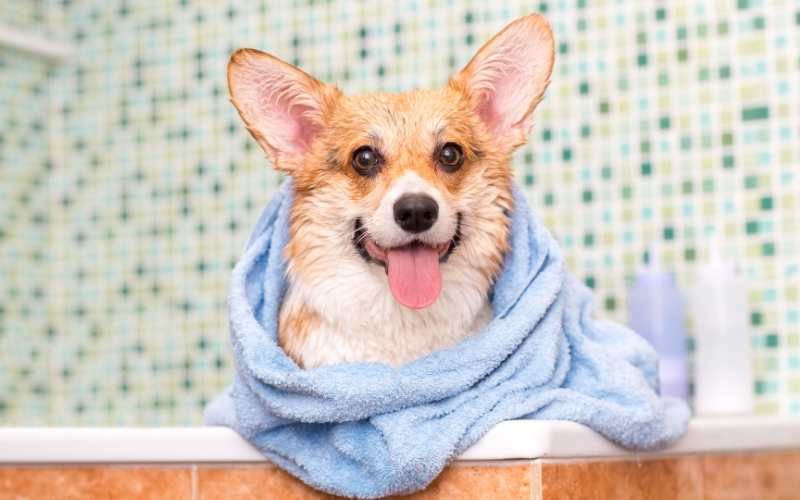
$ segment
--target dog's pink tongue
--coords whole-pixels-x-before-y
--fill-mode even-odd
[[[432,305],[437,299],[441,291],[441,275],[439,267],[439,255],[437,251],[424,245],[412,245],[412,246],[388,250],[387,258],[389,285],[394,298],[404,306],[414,309],[421,309]]]

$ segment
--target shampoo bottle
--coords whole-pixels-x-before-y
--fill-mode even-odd
[[[629,319],[631,328],[650,342],[659,355],[660,394],[688,400],[687,354],[685,322],[683,300],[673,274],[662,269],[660,258],[657,248],[651,248],[647,264],[638,272],[635,282],[629,292]]]
[[[745,280],[739,275],[733,262],[724,260],[717,249],[712,247],[709,262],[698,270],[694,284],[691,288],[689,298],[696,349],[694,377],[695,389],[694,400],[695,412],[699,415],[733,415],[750,414],[753,410],[753,376]]]

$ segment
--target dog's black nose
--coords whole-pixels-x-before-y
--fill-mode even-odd
[[[420,194],[407,194],[400,197],[395,203],[393,208],[394,218],[397,224],[404,230],[411,233],[418,233],[430,229],[436,221],[438,216],[438,205],[436,201],[428,195]]]

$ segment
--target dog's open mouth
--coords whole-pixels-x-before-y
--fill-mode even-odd
[[[388,276],[389,286],[393,296],[400,304],[413,309],[422,309],[430,306],[438,299],[442,286],[440,264],[446,261],[457,245],[460,239],[460,215],[456,232],[450,241],[433,246],[417,241],[398,247],[384,248],[378,245],[369,235],[359,219],[355,221],[353,242],[360,255],[368,261],[384,266]]]

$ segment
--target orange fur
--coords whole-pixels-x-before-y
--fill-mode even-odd
[[[341,95],[328,114],[329,125],[314,144],[303,168],[294,174],[296,198],[291,211],[290,241],[286,253],[293,274],[313,274],[318,252],[326,252],[326,248],[317,248],[321,239],[313,230],[314,226],[325,225],[328,218],[338,219],[350,204],[362,204],[372,211],[394,181],[408,171],[412,171],[453,198],[467,194],[476,198],[488,208],[473,215],[483,223],[481,228],[488,240],[485,249],[475,256],[485,260],[475,263],[488,280],[493,279],[499,271],[507,245],[508,219],[503,213],[512,210],[510,156],[514,149],[498,149],[484,126],[471,110],[467,97],[450,86],[437,90],[416,90],[400,94],[377,93],[351,97]],[[361,145],[369,142],[369,131],[375,131],[384,146],[386,165],[375,179],[362,178],[349,167],[349,156]],[[439,127],[444,129],[442,142],[457,142],[463,146],[467,157],[465,165],[455,174],[443,173],[434,163],[432,154]],[[329,160],[332,156],[339,162],[332,169]]]
[[[290,291],[282,306],[279,321],[279,341],[286,352],[302,366],[308,353],[326,332],[356,330],[360,319],[316,304],[331,304],[326,294],[358,293],[354,290],[336,289],[335,282],[353,277],[345,273],[362,272],[382,280],[378,266],[362,262],[350,240],[353,236],[353,221],[374,213],[395,182],[411,173],[440,193],[444,201],[463,214],[460,244],[445,265],[460,271],[445,275],[444,288],[465,286],[464,279],[473,280],[468,284],[483,293],[483,303],[488,304],[488,291],[500,270],[507,247],[512,206],[510,158],[514,150],[524,142],[533,109],[542,97],[553,64],[552,33],[541,16],[531,15],[514,22],[487,43],[458,75],[438,90],[414,90],[398,94],[378,93],[350,96],[269,55],[251,49],[236,51],[229,66],[230,97],[253,135],[277,167],[291,174],[296,194],[290,214],[290,240],[285,250]],[[516,54],[505,47],[531,32],[544,44],[535,54],[544,54],[534,69],[506,70],[532,76],[514,83],[520,96],[492,101],[492,85],[508,85],[498,77],[496,67]],[[442,321],[459,321],[459,329],[475,328],[481,312],[471,310],[461,315],[433,307],[433,311],[391,313],[411,329]],[[350,166],[354,151],[367,144],[381,153],[384,162],[379,174],[367,177],[359,174]],[[461,145],[466,160],[459,170],[449,173],[438,166],[435,156],[436,147],[449,142]],[[259,113],[261,105],[282,111],[282,118],[301,122],[296,135],[275,126]],[[402,356],[343,355],[334,359],[386,361],[395,364],[409,360]],[[346,297],[356,310],[369,310],[376,297]],[[259,85],[276,87],[265,97],[254,94]],[[495,119],[495,112],[513,113],[512,118]],[[526,109],[507,108],[518,100],[524,101]],[[365,320],[366,336],[373,326]]]
[[[303,364],[300,349],[307,339],[320,324],[319,316],[308,308],[304,306],[291,309],[282,309],[279,319],[279,323],[281,327],[279,330],[279,343],[290,357],[294,359],[303,368]]]

